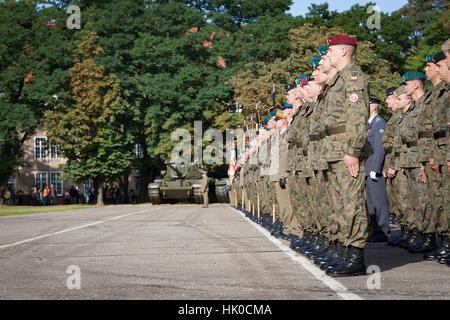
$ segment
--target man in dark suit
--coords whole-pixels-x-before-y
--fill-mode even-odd
[[[370,98],[370,117],[368,123],[367,140],[370,145],[371,152],[365,164],[365,182],[366,202],[368,213],[370,217],[372,232],[367,242],[386,242],[390,232],[389,219],[389,213],[386,190],[386,183],[382,173],[384,164],[385,152],[382,139],[386,126],[386,122],[382,117],[378,115],[378,108],[380,104],[380,100],[376,98]]]

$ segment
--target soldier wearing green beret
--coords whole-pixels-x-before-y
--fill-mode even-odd
[[[400,165],[402,172],[407,178],[408,194],[405,203],[405,213],[408,217],[408,232],[409,236],[399,244],[400,247],[411,250],[425,240],[423,232],[425,228],[424,219],[429,213],[430,205],[427,188],[427,179],[424,164],[424,152],[421,144],[420,146],[418,141],[426,136],[419,131],[419,122],[425,110],[425,102],[427,95],[425,92],[425,83],[426,77],[422,72],[412,71],[406,73],[403,77],[406,95],[412,100],[411,104],[403,108],[403,116],[399,124],[399,130],[402,141],[402,151],[400,157]]]

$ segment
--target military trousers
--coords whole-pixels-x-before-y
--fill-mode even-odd
[[[329,190],[330,186],[328,178],[327,170],[320,170],[318,171],[314,171],[315,188],[314,192],[315,194],[314,211],[317,216],[317,226],[320,234],[324,235],[332,241],[337,240],[336,233],[337,235],[337,228],[335,231],[335,235],[334,238],[330,231],[330,227],[332,219],[332,208],[330,200],[330,192]]]
[[[426,163],[426,174],[428,179],[427,184],[428,197],[430,204],[430,210],[426,211],[426,215],[424,218],[424,233],[436,233],[438,225],[438,218],[443,217],[444,211],[443,205],[444,201],[443,197],[442,180],[442,167],[440,168],[439,173],[433,171],[429,163]]]
[[[438,234],[443,235],[450,236],[450,172],[448,169],[447,165],[442,165],[442,182],[443,204],[443,214],[437,218],[438,224]]]
[[[293,211],[291,204],[289,189],[290,187],[288,183],[281,185],[280,182],[276,182],[275,185],[276,196],[279,210],[280,219],[283,224],[284,228],[284,233],[287,234],[292,233],[296,233],[295,230],[298,229],[298,223]]]
[[[297,172],[291,174],[287,179],[289,187],[288,191],[290,195],[291,205],[292,209],[297,221],[298,226],[301,230],[306,231],[311,231],[311,226],[309,220],[309,214],[307,206],[305,202],[305,179]]]
[[[393,186],[397,193],[397,203],[399,210],[399,214],[397,217],[399,224],[403,227],[408,227],[408,219],[411,211],[410,206],[411,206],[408,200],[409,194],[408,183],[408,179],[405,170],[398,170],[395,177],[393,181],[394,182]]]
[[[399,187],[399,180],[397,176],[394,176],[396,177],[386,179],[386,189],[388,204],[389,212],[394,215],[398,220],[400,217],[401,213],[400,208]]]
[[[359,175],[355,178],[350,175],[344,161],[338,161],[336,162],[330,162],[327,172],[328,180],[330,184],[330,197],[333,207],[332,220],[330,226],[330,233],[336,236],[339,241],[345,246],[351,246],[359,248],[364,248],[368,237],[368,220],[367,213],[365,209],[364,182],[364,163],[360,164]]]
[[[421,182],[420,173],[420,168],[405,168],[404,171],[407,177],[408,194],[406,199],[407,205],[406,204],[407,214],[407,219],[408,225],[411,230],[416,229],[421,232],[425,231],[426,224],[425,220],[429,215],[429,211],[431,210],[431,206],[428,195],[428,183]]]
[[[378,177],[376,181],[367,176],[365,178],[365,185],[366,205],[371,224],[374,232],[382,232],[385,234],[390,234],[389,213],[386,189],[386,181],[384,177]]]

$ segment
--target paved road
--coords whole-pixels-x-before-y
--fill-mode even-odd
[[[411,255],[401,250],[383,245],[374,245],[367,248],[367,265],[378,265],[381,269],[381,288],[369,290],[367,286],[368,276],[361,277],[333,279],[326,276],[306,259],[291,251],[286,243],[272,238],[266,232],[233,209],[224,205],[214,205],[205,210],[193,205],[169,205],[155,206],[147,205],[127,206],[123,205],[64,212],[0,218],[0,299],[284,299],[450,299],[450,268],[431,262],[422,261],[420,256]],[[74,275],[67,273],[68,266],[79,266],[81,277],[81,289],[67,289],[67,279]]]

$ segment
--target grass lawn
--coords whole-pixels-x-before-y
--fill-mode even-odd
[[[46,213],[60,211],[91,208],[96,207],[93,205],[57,205],[53,206],[0,206],[0,217],[4,216],[17,215],[22,215],[38,213]]]

